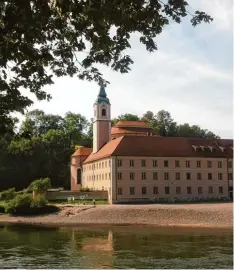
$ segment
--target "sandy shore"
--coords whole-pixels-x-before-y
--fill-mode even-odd
[[[213,204],[189,204],[167,205],[163,204],[147,205],[100,205],[96,206],[80,205],[58,205],[61,210],[57,213],[34,217],[16,217],[5,215],[0,215],[0,224],[7,224],[11,223],[18,224],[20,223],[29,224],[55,226],[72,226],[89,224],[90,225],[128,225],[132,224],[141,225],[168,226],[183,227],[224,228],[232,228],[233,222],[233,203],[225,203]]]

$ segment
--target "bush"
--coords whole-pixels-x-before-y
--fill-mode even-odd
[[[5,201],[11,200],[15,198],[17,194],[15,190],[15,188],[12,188],[1,192],[0,195],[0,200],[7,200]]]
[[[36,180],[31,183],[28,188],[28,191],[35,191],[40,194],[45,192],[49,189],[51,188],[51,183],[49,178],[43,178]]]
[[[28,212],[26,211],[30,208],[32,201],[32,196],[29,194],[21,194],[23,195],[18,195],[13,199],[7,202],[5,208],[6,213],[15,214],[13,213],[22,212]]]
[[[32,201],[30,207],[33,208],[38,208],[46,206],[48,202],[45,197],[46,196],[41,195],[37,195]]]

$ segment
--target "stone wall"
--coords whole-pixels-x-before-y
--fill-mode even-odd
[[[108,200],[108,192],[106,191],[93,191],[89,192],[71,191],[47,191],[46,196],[47,200],[67,200],[67,198],[71,196],[78,200],[85,198],[87,200],[94,200],[92,199],[99,200]]]

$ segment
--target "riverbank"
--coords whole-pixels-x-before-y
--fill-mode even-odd
[[[232,228],[233,224],[233,203],[208,203],[206,204],[182,204],[168,205],[164,204],[144,205],[99,205],[95,206],[87,205],[56,205],[59,207],[60,211],[56,213],[40,216],[32,216],[28,217],[16,216],[0,215],[0,224],[20,224],[18,223],[51,226],[65,226],[88,225],[128,225],[132,224],[139,225],[145,225],[183,227],[225,228]]]

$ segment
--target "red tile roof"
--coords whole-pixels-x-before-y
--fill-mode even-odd
[[[147,121],[120,121],[113,127],[131,127],[146,128],[151,128],[148,123]]]
[[[120,137],[116,139],[109,142],[102,147],[99,151],[95,153],[91,153],[85,161],[84,163],[87,163],[96,160],[105,158],[111,156],[116,148],[119,144],[123,138],[124,137]]]
[[[92,148],[83,147],[79,147],[81,148],[78,148],[74,154],[72,155],[73,157],[76,156],[87,156],[91,154],[92,150]]]
[[[146,128],[142,127],[138,128],[140,127],[133,127],[135,128],[131,127],[122,128],[116,127],[115,126],[111,128],[111,135],[120,134],[124,135],[127,134],[140,134],[155,133],[152,128],[148,127]]]
[[[196,138],[166,137],[152,136],[123,136],[109,142],[102,148],[96,153],[92,154],[86,159],[85,163],[96,160],[108,157],[109,156],[123,156],[162,157],[224,157],[231,158],[233,155],[233,151],[231,147],[233,147],[233,140],[227,140],[223,139],[215,140],[211,140]],[[225,147],[226,149],[224,151],[219,147]],[[199,147],[195,152],[194,146]],[[200,146],[205,147],[203,152]],[[213,149],[211,152],[211,148]]]

